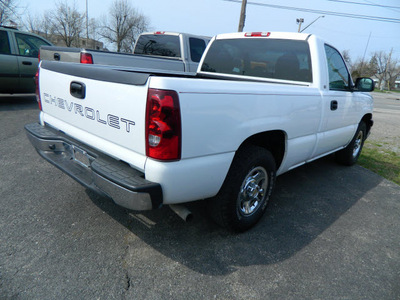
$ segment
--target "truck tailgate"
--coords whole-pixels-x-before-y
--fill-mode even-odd
[[[81,49],[77,48],[62,47],[50,46],[42,46],[40,49],[40,59],[43,60],[55,61],[70,62],[76,62],[76,63],[80,62],[80,53]]]
[[[52,126],[78,140],[83,141],[90,146],[118,159],[125,161],[139,169],[143,169],[145,161],[145,123],[148,74],[129,72],[86,65],[66,63],[43,61],[40,68],[39,83],[42,109],[41,122]]]

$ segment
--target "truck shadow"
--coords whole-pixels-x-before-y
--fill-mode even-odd
[[[6,111],[31,110],[37,108],[38,110],[38,104],[36,100],[36,96],[8,96],[0,95],[0,111]]]
[[[273,264],[284,260],[296,254],[326,230],[368,192],[381,182],[381,178],[358,166],[346,167],[337,165],[331,156],[304,166],[278,177],[276,188],[265,215],[255,228],[242,234],[232,234],[218,227],[206,215],[205,200],[187,205],[196,216],[191,223],[186,224],[166,206],[159,210],[140,213],[133,213],[117,206],[107,199],[101,198],[89,191],[87,193],[96,205],[129,230],[141,240],[129,245],[128,251],[132,251],[131,258],[134,264],[140,264],[140,258],[135,256],[135,247],[144,246],[139,243],[145,243],[163,255],[201,274],[214,275],[224,275],[234,272],[238,267]]]

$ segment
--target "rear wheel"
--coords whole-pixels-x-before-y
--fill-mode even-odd
[[[236,155],[223,185],[217,196],[209,200],[209,207],[210,213],[215,222],[224,227],[230,230],[241,232],[249,229],[257,223],[264,213],[275,182],[276,174],[275,162],[271,153],[265,149],[251,145],[239,150]]]
[[[336,161],[342,164],[350,166],[355,164],[357,161],[361,153],[366,137],[366,124],[362,121],[359,125],[355,134],[352,140],[347,147],[337,152],[336,153]]]

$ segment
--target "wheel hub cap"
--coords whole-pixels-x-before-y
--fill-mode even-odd
[[[251,170],[246,177],[243,182],[238,196],[238,200],[239,212],[243,215],[247,216],[252,214],[258,209],[260,205],[263,201],[265,197],[265,192],[267,188],[268,182],[268,176],[266,170],[262,167],[256,167]]]
[[[358,134],[354,144],[353,155],[354,159],[357,156],[361,149],[362,142],[363,138],[363,132],[361,131],[360,130],[359,134]]]

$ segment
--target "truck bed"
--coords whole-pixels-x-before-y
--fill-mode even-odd
[[[76,48],[44,46],[40,50],[40,56],[41,60],[51,61],[72,62],[79,63],[81,60],[81,53],[91,54],[93,58],[93,63],[100,65],[111,65],[125,67],[133,67],[151,69],[156,69],[178,71],[185,72],[184,62],[179,58],[173,58],[133,54],[103,51],[97,50]]]

